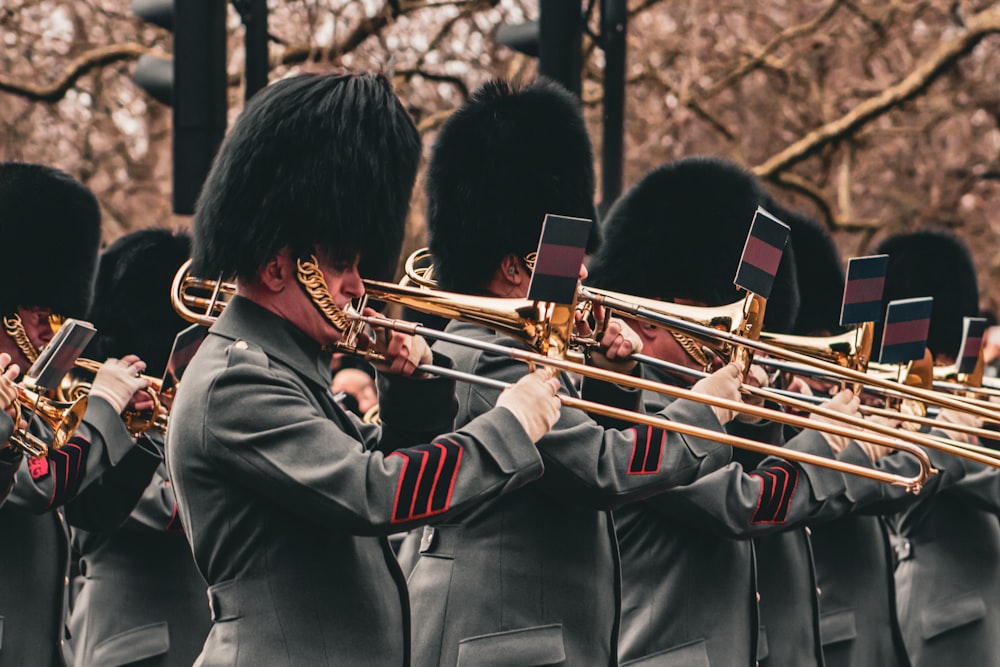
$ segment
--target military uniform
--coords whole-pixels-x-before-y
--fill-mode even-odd
[[[841,472],[771,457],[752,470],[735,462],[688,485],[614,511],[622,564],[622,627],[619,656],[622,665],[752,665],[768,653],[764,631],[758,629],[758,587],[754,537],[786,530],[796,534],[803,523],[841,515],[852,507]],[[790,440],[786,447],[831,458],[832,452],[819,432],[807,432]],[[750,426],[734,422],[728,430],[742,436],[765,441],[780,440],[780,425]],[[646,393],[647,410],[664,404],[662,396]],[[859,452],[851,462],[865,466],[868,459]],[[648,369],[658,380],[671,382],[670,376]],[[797,628],[782,628],[782,632],[796,632]]]
[[[0,666],[63,665],[70,557],[69,533],[60,507],[74,498],[83,504],[84,489],[113,467],[120,465],[145,471],[147,481],[160,460],[157,452],[135,446],[120,418],[103,399],[93,398],[89,403],[84,422],[70,441],[59,450],[50,450],[48,457],[30,459],[17,471],[13,489],[0,513],[0,530],[5,537],[0,543],[0,564],[22,563],[24,567],[5,567],[0,578],[0,614],[3,626]],[[89,515],[104,528],[114,527],[126,515],[111,516],[95,511]],[[72,664],[71,654],[65,653],[66,663]]]
[[[330,394],[330,356],[291,323],[238,296],[231,301],[188,368],[174,404],[168,437],[167,460],[181,515],[200,572],[207,581],[213,626],[197,665],[409,665],[409,611],[405,582],[384,536],[516,488],[540,476],[543,465],[533,444],[510,412],[500,409],[426,446],[398,450],[395,445],[426,441],[450,428],[454,414],[453,383],[441,380],[380,379],[380,411],[384,432],[343,413]]]
[[[414,618],[414,660],[418,665],[614,665],[617,660],[621,573],[611,508],[695,479],[727,463],[730,454],[728,446],[641,426],[626,430],[606,430],[581,411],[564,409],[557,426],[537,444],[547,467],[542,480],[492,503],[475,508],[460,520],[425,529],[420,559],[409,578]],[[501,357],[439,342],[434,347],[454,359],[458,370],[510,382],[525,374],[525,365]],[[497,390],[471,386],[460,390],[458,423],[468,423],[496,402]],[[669,419],[721,430],[718,420],[707,406],[679,400],[660,414]],[[447,332],[499,345],[517,345],[513,339],[471,324],[453,322]],[[640,408],[640,392],[625,391],[612,403]],[[575,396],[575,390],[564,381],[563,391]],[[584,383],[584,398],[588,398],[589,381]]]
[[[79,567],[82,585],[75,599],[69,622],[76,667],[99,667],[130,664],[140,661],[149,666],[191,665],[200,652],[211,626],[204,582],[196,568],[180,524],[172,486],[167,478],[165,466],[161,464],[137,502],[132,491],[108,488],[107,504],[120,503],[133,509],[124,524],[117,530],[95,532],[73,528],[73,546],[81,557]],[[69,523],[74,523],[75,504],[68,508]],[[103,478],[100,485],[105,486],[109,480]]]

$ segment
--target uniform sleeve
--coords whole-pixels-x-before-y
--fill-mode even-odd
[[[107,402],[99,398],[89,399],[84,419],[74,436],[61,448],[49,450],[47,456],[29,458],[16,474],[15,485],[7,502],[39,514],[65,504],[109,469],[120,462],[135,445],[120,417]],[[52,439],[47,427],[36,419],[30,426],[31,432],[47,441]]]
[[[23,458],[20,453],[10,449],[0,450],[0,505],[2,505],[9,494],[14,482],[15,475],[21,464]]]
[[[696,528],[730,539],[744,539],[839,517],[851,508],[852,504],[845,494],[846,486],[843,473],[823,467],[769,456],[755,469],[747,472],[739,463],[733,463],[691,484],[648,499],[645,504],[653,511]],[[787,441],[785,448],[833,459],[833,454],[822,435],[814,431],[805,431]]]
[[[146,437],[139,437],[136,443],[115,466],[110,468],[94,483],[88,486],[66,505],[65,516],[70,525],[91,532],[111,531],[120,527],[132,513],[162,461],[161,450]]]
[[[547,469],[539,488],[564,502],[601,509],[611,509],[692,481],[729,463],[730,447],[711,440],[686,436],[658,427],[638,424],[627,428],[606,428],[582,410],[563,407],[560,418],[552,430],[537,443]],[[680,399],[658,413],[662,418],[721,432],[721,426],[709,407]],[[494,355],[480,355],[476,368],[476,374],[513,383],[527,371],[524,364]],[[499,390],[474,385],[469,390],[469,415],[474,416],[483,413],[496,403]],[[562,393],[571,393],[564,376]]]
[[[326,416],[292,380],[254,363],[234,363],[213,381],[207,397],[203,447],[224,475],[258,490],[286,510],[325,525],[361,535],[386,534],[406,530],[531,482],[542,473],[542,464],[536,449],[509,410],[498,409],[458,431],[439,436],[426,445],[412,442],[389,453],[370,450]],[[417,405],[413,410],[433,410],[434,405]]]

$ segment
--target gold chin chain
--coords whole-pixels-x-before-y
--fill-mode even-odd
[[[702,366],[702,370],[709,371],[711,368],[711,361],[697,342],[692,338],[680,332],[670,330],[670,333],[678,343],[693,360]]]
[[[323,273],[319,268],[317,259],[314,255],[305,261],[301,259],[297,260],[297,278],[317,308],[326,318],[334,328],[343,333],[348,329],[349,325],[346,315],[334,302],[327,285]]]
[[[30,363],[34,363],[37,359],[39,353],[28,337],[20,317],[17,313],[10,317],[3,316],[3,325],[6,332],[9,336],[16,344],[24,356]]]

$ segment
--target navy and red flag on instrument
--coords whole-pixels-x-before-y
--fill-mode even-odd
[[[958,373],[968,375],[974,373],[979,360],[987,324],[986,318],[963,317],[963,336],[958,357]]]
[[[77,360],[96,332],[92,324],[81,320],[68,319],[62,326],[49,343],[41,352],[26,374],[26,382],[29,386],[46,390],[57,389],[63,377],[74,367]]]
[[[789,237],[790,228],[760,206],[755,212],[745,244],[734,282],[736,286],[757,294],[765,299],[769,297],[782,256]]]
[[[563,304],[574,303],[587,242],[592,224],[591,220],[587,219],[547,214],[543,223],[542,231],[527,297],[532,300]]]
[[[927,340],[933,303],[933,297],[924,297],[891,301],[888,305],[883,333],[879,362],[883,363],[900,364],[923,358]]]
[[[848,263],[847,275],[840,318],[840,326],[848,326],[868,322],[877,322],[881,316],[881,307],[889,258],[887,254],[851,258]]]

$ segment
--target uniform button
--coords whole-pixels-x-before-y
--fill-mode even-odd
[[[758,590],[758,592],[756,592],[756,601],[759,603],[761,599],[761,595]]]
[[[69,577],[67,576],[65,577],[64,578],[64,586],[68,586],[69,584]]]
[[[816,589],[816,593],[817,597],[820,597],[822,594],[822,592],[820,588],[818,586]]]
[[[811,533],[811,528],[807,526],[806,528],[805,526],[805,532],[807,536],[811,536],[812,532]]]
[[[242,350],[246,350],[248,349],[248,345],[247,341],[239,340],[235,342],[234,347],[237,349]]]

